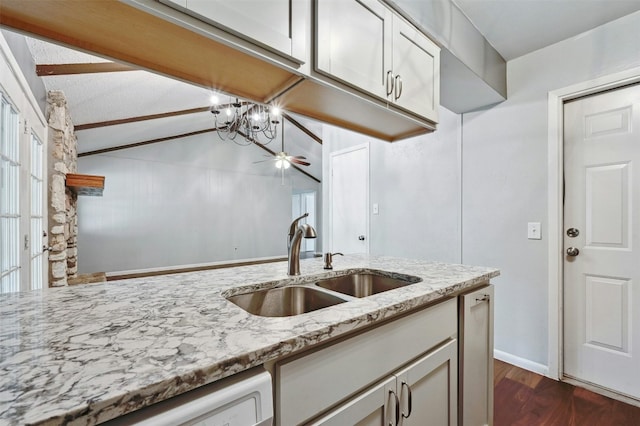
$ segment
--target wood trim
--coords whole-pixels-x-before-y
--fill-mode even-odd
[[[249,261],[211,265],[187,267],[163,270],[139,272],[127,274],[113,275],[107,275],[106,281],[113,281],[117,280],[139,278],[155,276],[172,274],[193,272],[207,270],[211,270],[242,266],[254,265],[272,263],[286,261],[288,257],[280,257],[282,258],[277,258]]]
[[[79,152],[78,157],[83,157],[93,155],[102,154],[115,151],[137,147],[182,138],[213,132],[217,130],[216,128],[206,129],[182,134],[149,140],[107,148],[91,151],[80,153]]]
[[[195,108],[168,112],[134,117],[91,123],[82,124],[74,126],[74,131],[79,131],[103,127],[130,123],[164,118],[183,115],[192,114],[210,111],[212,107],[199,107]]]
[[[46,76],[71,75],[112,72],[135,71],[139,70],[128,65],[112,62],[101,62],[99,63],[84,63],[62,64],[36,64],[36,74],[41,77]]]
[[[105,176],[99,176],[67,173],[66,178],[66,186],[71,189],[79,195],[98,196],[103,196]]]
[[[316,135],[312,132],[306,127],[293,118],[288,114],[284,112],[282,114],[284,118],[296,127],[315,141],[322,145],[323,143],[322,139]]]

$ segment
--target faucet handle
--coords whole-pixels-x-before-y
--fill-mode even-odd
[[[336,255],[344,256],[343,253],[337,252],[333,253],[329,252],[324,254],[324,269],[329,270],[333,269],[332,262],[332,258],[335,254]]]

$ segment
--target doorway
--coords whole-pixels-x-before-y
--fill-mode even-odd
[[[331,240],[329,245],[332,252],[353,253],[369,253],[369,217],[368,213],[369,197],[369,144],[363,144],[354,147],[330,153],[330,187],[329,192],[330,204],[329,209],[330,213],[329,222]]]
[[[292,194],[292,221],[308,212],[308,217],[302,219],[298,224],[307,224],[311,226],[315,229],[318,229],[316,217],[316,191],[299,191]],[[316,250],[316,238],[303,238],[301,244],[301,257],[313,257]]]
[[[640,147],[637,142],[640,137],[640,85],[634,85],[569,101],[564,104],[564,165],[565,187],[564,210],[564,250],[563,375],[567,378],[601,387],[640,400],[640,328],[633,326],[640,323],[640,264],[637,251],[640,246],[640,234],[633,232],[633,219],[640,211],[640,177],[633,173],[633,166],[640,163]]]

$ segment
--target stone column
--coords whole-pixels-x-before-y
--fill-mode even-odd
[[[49,91],[47,98],[48,136],[49,160],[48,164],[49,190],[49,244],[52,248],[49,254],[49,285],[53,287],[69,285],[66,279],[77,276],[77,195],[65,186],[66,173],[77,173],[77,142],[64,93],[60,91]]]

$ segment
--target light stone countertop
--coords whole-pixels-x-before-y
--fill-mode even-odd
[[[296,351],[462,291],[499,275],[498,269],[383,257],[354,255],[334,258],[334,271],[323,271],[321,258],[301,260],[301,276],[288,278],[286,262],[254,265],[10,294],[0,295],[0,425],[29,424],[96,424]],[[246,292],[248,288],[264,288],[297,283],[311,283],[321,277],[340,275],[357,269],[372,269],[418,276],[424,280],[419,283],[301,315],[281,318],[270,318],[251,315],[225,299],[224,295]]]

